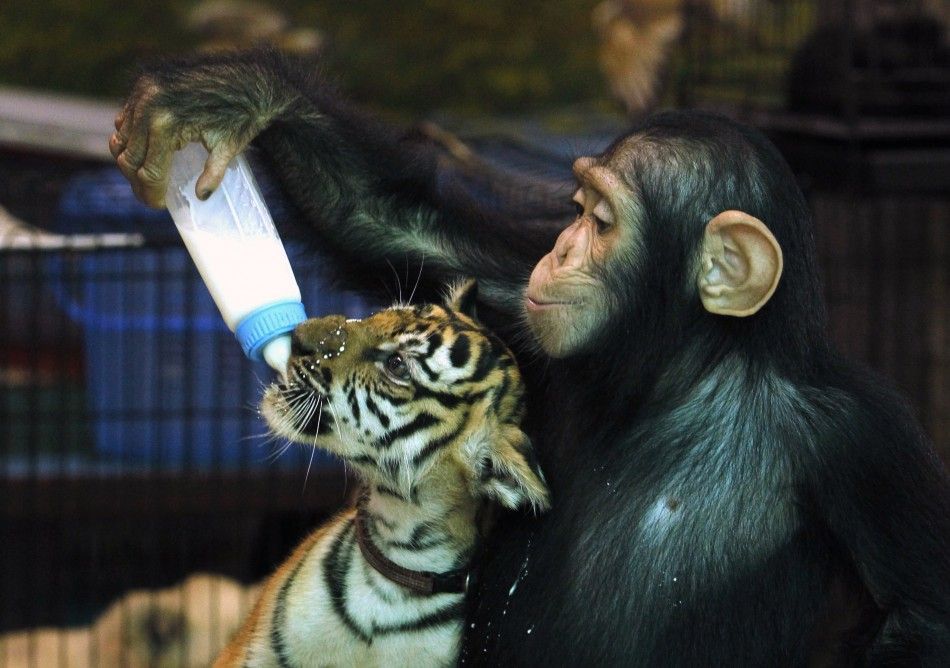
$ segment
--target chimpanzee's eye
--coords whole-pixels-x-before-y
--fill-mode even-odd
[[[603,233],[611,226],[607,222],[603,220],[599,217],[593,214],[593,218],[597,227],[598,233]]]
[[[388,374],[392,376],[395,379],[404,381],[408,380],[410,376],[409,369],[401,355],[396,352],[388,357],[385,363],[385,368]]]
[[[583,215],[584,213],[584,207],[578,202],[574,201],[573,203],[575,207],[576,215],[579,217]]]

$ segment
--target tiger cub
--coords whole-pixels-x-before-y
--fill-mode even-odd
[[[524,413],[522,380],[510,350],[471,317],[476,287],[472,281],[453,289],[445,306],[394,307],[357,322],[334,316],[306,321],[295,329],[286,384],[269,386],[262,399],[262,413],[274,433],[300,443],[334,452],[357,471],[365,486],[359,503],[310,535],[264,585],[263,594],[244,625],[219,658],[216,666],[430,666],[456,663],[468,570],[479,536],[480,510],[490,501],[512,508],[525,505],[539,512],[549,507],[549,493],[520,422]]]

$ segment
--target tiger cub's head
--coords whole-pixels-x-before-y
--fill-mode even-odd
[[[539,511],[549,507],[549,494],[528,438],[520,426],[524,413],[524,388],[517,364],[504,343],[472,318],[477,286],[470,280],[452,289],[444,305],[398,306],[355,321],[337,315],[302,322],[293,333],[293,353],[287,367],[287,383],[272,385],[264,394],[261,411],[273,432],[295,442],[326,449],[353,465],[367,481],[386,485],[408,497],[424,489],[460,490],[476,498],[491,498],[508,507],[530,506]]]

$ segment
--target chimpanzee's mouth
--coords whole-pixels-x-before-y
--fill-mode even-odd
[[[527,295],[525,301],[527,310],[530,312],[562,307],[578,306],[581,303],[578,301],[561,301],[553,300],[545,301],[541,299],[536,299]]]

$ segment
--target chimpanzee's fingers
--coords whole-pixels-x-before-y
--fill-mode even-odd
[[[203,171],[196,182],[196,195],[203,200],[207,199],[220,184],[224,176],[228,164],[240,151],[242,147],[236,146],[230,142],[222,142],[212,146],[209,150],[210,154]]]
[[[109,142],[109,148],[113,158],[117,159],[125,148],[132,123],[133,110],[130,102],[127,102],[123,108],[117,114],[114,121],[115,131],[110,137]]]
[[[117,165],[125,177],[135,186],[139,180],[138,171],[145,159],[149,141],[149,135],[148,130],[137,126],[130,135],[125,147],[116,159]]]
[[[159,149],[164,142],[169,141],[170,127],[169,115],[155,109],[154,101],[159,88],[145,79],[140,79],[136,84],[132,94],[121,111],[116,116],[115,121],[116,131],[110,141],[110,149],[120,170],[129,181],[135,194],[142,200],[147,192],[150,196],[153,183],[143,184],[139,172],[145,160],[151,144],[156,143]],[[153,197],[153,202],[146,202],[154,206],[161,206],[161,202],[155,202]],[[153,181],[157,175],[149,173],[148,177]]]
[[[110,149],[113,153],[117,166],[136,192],[136,178],[135,173],[144,157],[148,137],[142,132],[139,105],[130,100],[115,120],[119,126],[110,141]],[[133,152],[128,152],[134,141],[135,143]]]
[[[161,124],[153,121],[146,155],[141,166],[136,173],[137,180],[140,190],[136,193],[147,205],[157,208],[165,208],[165,195],[167,188],[172,157],[174,152],[178,147],[174,139],[159,130]]]
[[[118,130],[110,135],[109,144],[109,149],[113,158],[117,158],[125,148],[125,140],[119,136]]]

